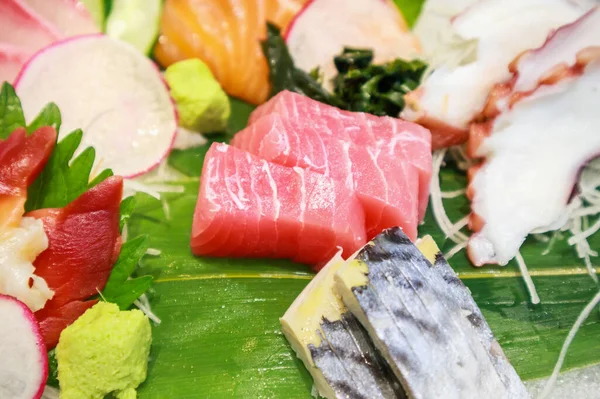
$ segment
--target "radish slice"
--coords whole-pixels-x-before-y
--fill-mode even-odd
[[[398,58],[413,58],[419,53],[419,45],[417,40],[408,30],[406,23],[395,4],[390,0],[312,0],[302,9],[289,26],[285,35],[287,45],[297,67],[306,71],[319,67],[325,78],[324,82],[330,87],[330,80],[338,73],[332,59],[342,52],[344,47],[369,48],[374,49],[374,59],[376,63],[388,61]]]
[[[61,34],[45,21],[40,18],[27,7],[25,7],[17,0],[0,0],[0,42],[21,47],[32,54],[39,49],[52,43],[60,38]]]
[[[99,33],[99,30],[94,21],[82,2],[77,0],[19,0],[39,15],[52,24],[59,31],[65,36],[72,36],[93,33]]]
[[[0,82],[13,82],[17,76],[22,66],[27,61],[31,54],[23,49],[22,48],[0,43]]]
[[[80,127],[84,133],[81,149],[91,146],[96,149],[98,167],[113,169],[114,173],[126,177],[133,177],[148,171],[160,163],[168,153],[174,141],[177,125],[175,109],[167,88],[158,70],[152,62],[130,45],[102,35],[89,35],[72,38],[58,43],[39,52],[25,65],[14,85],[21,100],[25,114],[30,120],[46,103],[53,102],[57,104],[62,114],[61,137]]]
[[[2,318],[0,325],[0,397],[15,399],[38,399],[42,396],[48,375],[48,360],[45,347],[38,324],[33,314],[26,305],[14,298],[0,294],[0,314]]]

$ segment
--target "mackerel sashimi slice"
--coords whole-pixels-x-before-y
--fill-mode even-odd
[[[49,286],[55,293],[54,297],[48,301],[43,309],[35,313],[40,325],[46,346],[51,349],[56,345],[61,331],[73,322],[98,301],[85,301],[103,289],[120,252],[121,244],[121,237],[119,232],[120,204],[122,196],[122,177],[109,177],[103,182],[80,196],[64,208],[56,209],[42,209],[31,212],[26,215],[43,221],[45,231],[48,238],[48,248],[37,257],[34,263],[36,274],[45,279]]]
[[[364,156],[390,158],[392,165],[409,164],[417,169],[419,178],[418,193],[419,220],[424,217],[427,206],[432,169],[431,148],[431,133],[426,129],[416,124],[397,118],[375,116],[370,114],[345,111],[311,99],[302,95],[288,91],[283,91],[258,108],[250,115],[249,124],[253,123],[262,117],[271,114],[279,114],[284,119],[288,121],[297,133],[302,134],[308,130],[319,132],[321,136],[327,135],[364,149]],[[401,175],[402,171],[384,170],[386,179],[392,179]],[[235,137],[234,143],[241,142],[245,139]]]
[[[416,240],[418,221],[419,189],[418,170],[411,164],[402,160],[403,155],[387,149],[386,144],[366,146],[354,145],[351,141],[329,134],[322,134],[322,129],[315,128],[313,124],[305,124],[299,127],[300,119],[290,119],[276,113],[272,113],[260,118],[235,136],[231,144],[265,160],[289,167],[299,167],[326,175],[342,183],[355,192],[365,211],[367,238],[372,238],[384,229],[399,225],[411,239]]]
[[[363,210],[356,196],[343,183],[321,174],[300,168],[286,167],[263,160],[249,153],[224,144],[214,143],[205,157],[198,201],[195,210],[191,241],[193,254],[215,256],[287,258],[318,267],[323,266],[335,253],[338,246],[342,248],[345,256],[349,256],[366,242]]]

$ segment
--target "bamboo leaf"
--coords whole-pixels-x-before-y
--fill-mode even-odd
[[[312,273],[307,267],[286,261],[193,257],[189,248],[192,217],[197,196],[198,182],[184,182],[185,192],[165,196],[172,217],[166,221],[161,203],[146,196],[138,200],[138,205],[127,226],[133,235],[149,234],[149,247],[161,250],[161,256],[146,258],[138,272],[155,277],[153,292],[150,299],[153,310],[162,320],[162,324],[154,329],[153,348],[148,378],[140,390],[140,398],[195,398],[200,386],[205,397],[310,398],[312,382],[280,332],[278,319],[310,280]],[[574,254],[559,246],[556,253],[542,258],[540,254],[546,246],[530,239],[523,247],[543,304],[535,306],[529,304],[528,295],[516,266],[510,265],[503,268],[474,268],[458,255],[450,261],[469,288],[510,360],[524,380],[550,375],[567,332],[579,313],[598,289]],[[576,337],[567,356],[566,369],[600,362],[600,317],[596,311],[586,322]],[[441,245],[444,241],[429,212],[420,234],[432,233]],[[449,169],[443,177],[460,184],[464,176]],[[452,218],[461,217],[460,199],[450,212]]]

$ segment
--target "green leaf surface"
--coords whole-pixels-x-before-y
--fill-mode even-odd
[[[135,209],[136,203],[136,199],[133,195],[122,200],[120,207],[120,230],[122,231],[125,225],[131,216],[131,215]]]
[[[49,103],[51,104],[46,105],[42,110],[36,117],[27,127],[27,132],[30,134],[41,127],[46,126],[51,126],[58,132],[60,128],[61,122],[61,116],[60,112],[58,108],[54,103]]]
[[[198,181],[181,182],[186,192],[164,196],[171,216],[167,220],[161,202],[146,197],[140,201],[128,225],[131,234],[148,234],[150,247],[162,250],[160,257],[145,257],[138,272],[155,277],[150,301],[153,310],[163,321],[153,329],[153,345],[148,378],[139,391],[140,398],[196,398],[201,391],[202,397],[219,398],[242,397],[265,398],[310,398],[312,382],[281,333],[278,319],[310,280],[313,274],[308,267],[281,260],[224,259],[192,256],[189,246],[192,217],[197,197]],[[523,378],[530,379],[550,375],[564,340],[576,317],[598,289],[573,251],[558,245],[557,252],[545,257],[540,256],[546,245],[530,239],[522,248],[543,304],[533,306],[529,303],[528,294],[516,266],[511,264],[503,268],[473,268],[463,256],[455,256],[450,262],[470,289],[508,357]],[[600,316],[596,311],[579,331],[567,356],[565,368],[579,367],[600,362]],[[432,234],[440,246],[450,248],[428,212],[421,234]],[[442,177],[448,187],[464,185],[464,175],[450,169],[444,171]],[[450,217],[457,221],[462,216],[466,200],[458,199],[450,212]]]
[[[205,156],[212,143],[217,142],[227,142],[236,133],[246,127],[248,119],[254,107],[236,98],[230,98],[231,110],[231,117],[230,117],[227,131],[219,134],[213,134],[207,137],[207,143],[203,145],[183,150],[177,149],[172,151],[168,160],[169,165],[188,176],[200,176]]]
[[[9,83],[4,82],[0,91],[0,139],[4,140],[17,128],[25,126],[25,120],[24,115],[19,98],[17,96],[13,87]]]
[[[402,13],[409,27],[413,27],[419,16],[423,7],[425,0],[394,0],[394,3],[398,6]]]
[[[153,277],[148,275],[136,278],[130,278],[136,269],[140,261],[148,249],[148,238],[144,234],[138,237],[128,241],[123,244],[117,261],[113,268],[105,287],[101,294],[102,299],[108,302],[117,304],[121,310],[126,310],[132,305],[134,301],[147,291],[152,284]],[[124,206],[129,207],[129,203]]]
[[[29,188],[26,206],[27,211],[44,208],[52,208],[63,207],[85,192],[90,187],[89,178],[95,160],[95,150],[89,146],[74,159],[72,159],[81,142],[83,135],[82,130],[76,130],[68,135],[57,144],[43,171]],[[109,171],[104,171],[92,183],[92,187],[113,173]]]

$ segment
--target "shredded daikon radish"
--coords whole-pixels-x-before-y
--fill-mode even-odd
[[[140,181],[130,180],[124,180],[124,196],[128,196],[132,193],[139,192],[143,192],[157,199],[161,199],[161,193],[180,193],[184,192],[184,187],[179,185],[175,185],[152,183],[144,183]]]
[[[161,202],[166,221],[171,221],[170,207],[167,201],[163,199],[162,198]]]
[[[44,391],[42,395],[42,399],[59,399],[59,391],[58,389],[48,385],[46,385]]]
[[[434,217],[438,225],[445,235],[457,245],[447,252],[445,256],[449,259],[468,246],[468,236],[459,231],[468,224],[468,215],[465,215],[462,219],[455,223],[450,220],[445,210],[443,202],[444,197],[440,185],[440,178],[439,174],[445,157],[447,153],[455,160],[458,167],[464,170],[472,165],[472,161],[467,158],[464,148],[455,147],[449,150],[444,149],[438,151],[433,154],[433,171],[430,189],[431,204]],[[533,304],[541,303],[534,284],[530,276],[525,261],[519,253],[516,260]]]
[[[455,231],[455,224],[449,218],[444,209],[443,200],[440,184],[440,180],[439,173],[447,151],[444,149],[435,152],[433,155],[433,172],[430,187],[431,196],[430,194],[433,215],[439,227],[450,240],[457,244],[461,244],[467,242],[468,238],[464,233],[460,232],[460,228]]]
[[[450,191],[446,192],[442,191],[441,193],[441,197],[444,199],[451,199],[456,198],[462,196],[466,194],[466,189],[462,189],[458,190]]]
[[[161,250],[156,249],[152,248],[148,248],[146,252],[147,255],[154,256],[160,256],[162,252]]]
[[[600,302],[600,292],[598,292],[590,302],[584,308],[576,320],[563,344],[560,354],[552,374],[540,396],[541,399],[546,398],[552,390],[555,384],[563,364],[570,345],[580,327],[594,309]]]
[[[589,226],[589,217],[600,216],[600,163],[600,159],[589,163],[582,173],[577,184],[579,194],[572,199],[567,208],[562,226],[551,232],[531,232],[538,241],[549,243],[541,255],[547,255],[553,248],[557,241],[564,238],[561,231],[568,232],[571,236],[568,241],[569,245],[573,246],[577,255],[584,263],[590,276],[594,281],[598,282],[597,272],[592,263],[592,258],[597,257],[598,253],[591,248],[588,239],[600,230],[600,217],[599,217]],[[463,146],[459,146],[437,151],[433,156],[433,177],[431,183],[431,205],[436,222],[445,235],[456,244],[446,255],[448,259],[458,253],[467,246],[468,236],[459,231],[466,225],[464,218],[457,222],[452,222],[446,213],[443,200],[455,198],[461,195],[458,190],[447,192],[441,190],[439,174],[445,158],[452,160],[460,170],[466,171],[474,163],[468,157]],[[537,297],[533,284],[529,278],[526,266],[523,257],[517,257],[516,260],[521,270],[532,299]]]
[[[151,320],[157,324],[161,324],[161,319],[155,314],[152,312],[150,304],[146,294],[141,295],[135,302],[134,300],[134,305],[139,309]]]
[[[444,255],[446,259],[450,259],[451,258],[462,250],[468,245],[468,241],[465,241],[465,242],[455,245],[453,248]]]
[[[528,269],[522,256],[519,251],[515,258],[516,260],[530,296],[531,302],[533,304],[540,304],[540,299],[538,295],[534,284],[528,271]]]

